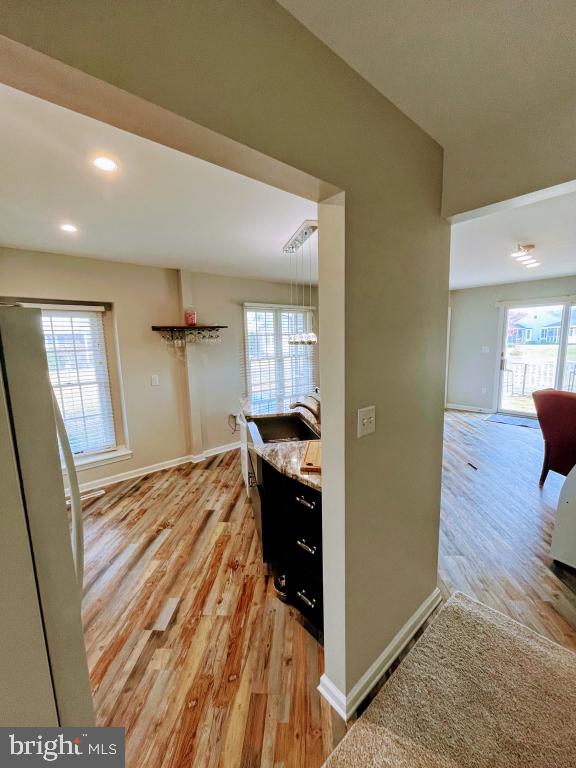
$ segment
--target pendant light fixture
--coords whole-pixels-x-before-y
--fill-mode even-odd
[[[290,261],[291,289],[291,304],[305,308],[306,288],[306,282],[308,282],[308,294],[309,302],[308,306],[312,306],[312,255],[310,238],[318,229],[318,220],[305,220],[283,248],[283,253],[289,257]],[[317,337],[312,327],[312,312],[307,312],[307,328],[303,331],[290,334],[288,340],[289,345],[313,345],[317,343]]]

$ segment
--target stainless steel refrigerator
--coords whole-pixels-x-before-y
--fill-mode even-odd
[[[49,380],[40,311],[19,306],[0,306],[0,685],[0,726],[41,726],[94,725],[94,717],[81,618],[82,534],[78,489],[71,454]],[[73,504],[73,526],[69,523],[64,487],[61,455],[67,460]]]

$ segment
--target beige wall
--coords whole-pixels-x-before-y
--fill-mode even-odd
[[[248,302],[290,304],[290,284],[181,271],[182,306],[196,309],[199,323],[228,325],[222,332],[222,343],[217,345],[192,345],[188,347],[188,374],[191,380],[191,420],[200,419],[198,441],[193,445],[192,453],[197,454],[238,440],[239,435],[231,433],[228,424],[228,414],[238,414],[245,386],[243,303]],[[317,307],[317,289],[312,289],[313,304]]]
[[[497,375],[500,313],[496,303],[502,301],[526,301],[560,297],[576,293],[576,276],[550,279],[451,291],[451,320],[447,399],[447,403],[491,410],[496,406],[497,394]],[[488,347],[489,352],[483,352],[482,347]]]
[[[508,122],[474,136],[465,136],[460,145],[451,147],[445,158],[443,209],[447,216],[471,210],[567,182],[576,180],[576,150],[574,140],[574,126],[576,122],[576,99],[572,96],[564,101],[555,114],[547,110],[530,114],[527,120],[511,114]]]
[[[344,632],[326,634],[326,673],[346,694],[436,587],[449,252],[449,228],[441,216],[442,148],[272,0],[161,2],[157,0],[128,0],[115,4],[112,14],[107,0],[78,4],[72,0],[8,0],[3,3],[0,31],[5,35],[282,162],[331,183],[346,193],[343,325],[322,326],[322,334],[332,334],[328,348],[344,347],[321,367],[336,381],[345,377],[344,401],[332,400],[327,416],[344,424],[345,440],[342,486],[345,497],[345,541],[339,561],[330,565],[345,571],[345,592],[330,600],[327,610],[341,612],[337,622],[329,615],[328,626],[344,626]],[[356,409],[372,403],[377,407],[378,431],[360,441],[356,436]],[[326,472],[327,483],[336,470],[333,464]],[[327,509],[324,526],[333,525]],[[145,120],[137,130],[146,134]]]
[[[149,329],[152,324],[164,324],[180,321],[178,271],[61,255],[0,248],[0,295],[44,299],[63,299],[77,301],[112,302],[117,335],[129,446],[133,453],[132,458],[79,472],[82,483],[166,461],[187,455],[185,413],[185,384],[182,366],[162,343],[158,335]],[[159,375],[160,386],[150,387],[150,377],[153,373]]]
[[[239,439],[229,428],[228,415],[238,413],[245,386],[243,304],[247,302],[290,303],[290,284],[138,266],[109,261],[0,248],[0,295],[31,298],[113,302],[112,329],[120,359],[119,366],[124,395],[128,442],[134,457],[93,469],[79,469],[82,483],[221,447]],[[151,324],[182,323],[181,306],[196,308],[199,323],[227,325],[220,345],[190,345],[187,362],[180,362],[150,329]],[[189,419],[198,427],[198,440],[193,445],[189,432]],[[160,386],[150,387],[150,377],[159,374]],[[317,306],[317,288],[312,289],[313,304]],[[191,391],[186,385],[186,374],[192,380]],[[189,390],[193,394],[188,404]]]

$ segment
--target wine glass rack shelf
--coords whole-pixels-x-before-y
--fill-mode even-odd
[[[220,331],[228,327],[225,325],[197,325],[193,326],[179,325],[154,325],[150,327],[155,332],[159,333],[164,342],[171,346],[178,347],[182,347],[189,343],[217,343],[221,340]]]

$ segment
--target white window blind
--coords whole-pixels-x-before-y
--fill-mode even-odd
[[[313,331],[313,313],[311,309],[286,306],[245,305],[246,369],[247,393],[254,402],[266,402],[281,397],[290,398],[310,393],[316,384],[316,347],[312,345],[290,345],[287,340],[291,334]]]
[[[72,451],[74,455],[95,453],[116,448],[116,440],[103,323],[103,313],[99,311],[67,310],[42,310],[42,319],[50,378],[55,394],[61,409]]]

